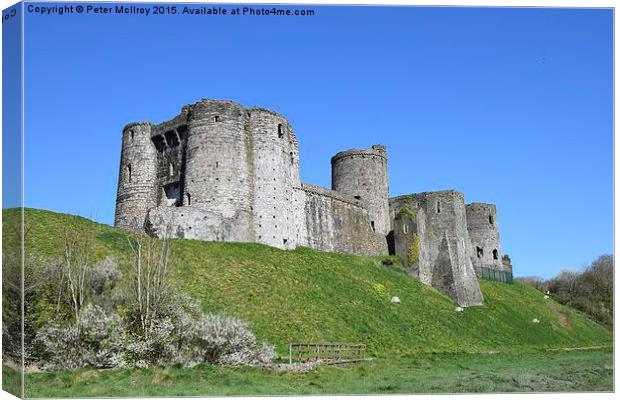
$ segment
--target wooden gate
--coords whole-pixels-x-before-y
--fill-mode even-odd
[[[320,361],[328,364],[349,363],[360,362],[366,360],[365,356],[366,348],[365,344],[333,343],[289,343],[289,363],[298,362],[307,362]]]

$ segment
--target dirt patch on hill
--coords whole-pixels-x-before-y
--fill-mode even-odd
[[[573,328],[573,324],[570,318],[564,313],[559,310],[558,309],[557,305],[552,303],[550,303],[546,305],[553,313],[558,319],[561,325],[564,327],[571,329]]]

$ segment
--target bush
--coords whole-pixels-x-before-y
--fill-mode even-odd
[[[54,319],[37,332],[35,339],[35,361],[43,368],[49,370],[72,369],[85,367],[104,368],[118,368],[126,366],[148,367],[176,364],[193,365],[204,362],[221,364],[252,365],[270,362],[275,356],[274,347],[265,343],[259,344],[246,323],[238,319],[221,315],[203,315],[189,296],[178,291],[169,283],[169,242],[138,235],[129,243],[135,257],[124,278],[116,261],[109,257],[93,267],[90,266],[89,242],[82,242],[78,235],[66,238],[65,259],[50,273],[53,298],[48,296],[45,303],[55,309]],[[10,329],[3,329],[3,336],[9,336]],[[19,274],[14,274],[19,284]],[[20,327],[14,323],[12,327]]]
[[[79,318],[76,324],[64,327],[55,322],[51,323],[39,330],[35,339],[35,343],[43,359],[42,367],[47,370],[73,369],[82,367],[109,368],[116,368],[125,366],[124,356],[125,332],[122,320],[116,313],[109,313],[97,306],[93,306],[89,304],[80,311]]]
[[[177,363],[185,363],[186,359],[192,356],[188,352],[188,346],[192,339],[193,329],[197,319],[200,315],[200,310],[188,295],[169,288],[162,293],[162,299],[155,314],[146,330],[142,329],[139,319],[139,313],[135,308],[135,304],[125,297],[122,301],[129,305],[127,310],[126,317],[131,335],[127,350],[128,358],[133,365],[143,368],[153,365],[165,365]],[[132,295],[125,293],[126,297]]]
[[[154,320],[153,325],[146,336],[132,335],[127,346],[127,358],[131,364],[140,368],[145,368],[150,366],[159,365],[161,366],[174,363],[177,358],[178,353],[182,349],[175,346],[175,337],[174,332],[175,328],[172,322],[168,317],[160,320]]]
[[[372,286],[372,287],[374,291],[379,297],[383,297],[387,296],[387,291],[384,285],[379,283],[374,283]]]
[[[121,280],[122,276],[118,263],[111,257],[107,257],[88,271],[89,273],[88,279],[93,295],[100,295],[106,291],[110,290],[115,287],[117,283]]]
[[[125,366],[125,361],[123,356],[126,339],[124,323],[119,315],[113,312],[108,313],[102,308],[97,306],[87,305],[80,311],[79,330],[82,347],[82,359],[84,364],[90,366],[97,368],[116,368]]]
[[[204,315],[195,322],[192,337],[192,344],[193,349],[190,363],[198,363],[203,362],[219,364],[240,365],[252,365],[269,363],[276,355],[274,347],[266,343],[257,343],[256,337],[251,331],[246,323],[233,317],[221,315]]]

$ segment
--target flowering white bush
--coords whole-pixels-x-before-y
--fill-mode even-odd
[[[251,331],[246,323],[234,317],[210,314],[201,316],[194,325],[192,343],[193,350],[190,362],[201,362],[236,365],[252,365],[268,363],[276,356],[273,346],[266,343],[257,343],[256,337]]]
[[[138,295],[137,282],[129,284],[121,280],[122,274],[116,262],[110,257],[95,266],[83,269],[80,282],[75,287],[83,287],[90,295],[72,299],[72,321],[53,321],[38,331],[35,340],[37,355],[36,361],[43,369],[52,370],[73,369],[85,367],[104,368],[117,368],[132,366],[141,368],[177,364],[191,366],[201,363],[211,363],[235,365],[254,365],[267,363],[275,357],[274,346],[258,342],[246,323],[238,319],[222,315],[202,314],[197,304],[187,295],[165,282],[165,275],[162,271],[161,280],[153,279],[148,289],[151,296]],[[121,316],[114,310],[123,310]]]
[[[48,370],[75,369],[83,366],[81,358],[81,353],[78,344],[79,343],[77,327],[73,326],[67,327],[61,327],[57,324],[52,322],[40,330],[35,337],[35,346],[40,347],[43,360],[42,368]]]
[[[84,364],[90,366],[97,368],[116,368],[125,366],[123,354],[126,341],[126,336],[124,324],[120,316],[113,312],[108,312],[100,307],[88,304],[80,312],[79,331],[82,344],[82,359]]]
[[[165,365],[170,363],[175,357],[177,349],[175,343],[174,326],[169,318],[155,321],[147,336],[142,336],[132,335],[127,346],[127,355],[130,362],[138,367],[143,368],[154,365]]]
[[[107,257],[88,271],[89,284],[90,284],[92,291],[94,295],[101,295],[105,290],[113,287],[121,280],[122,276],[118,263],[111,257]]]
[[[121,317],[117,314],[107,312],[100,307],[88,304],[80,311],[79,320],[71,326],[63,327],[53,322],[41,329],[36,335],[35,342],[39,347],[44,359],[42,367],[48,370],[72,369],[90,366],[97,368],[116,368],[125,366],[124,358],[125,336],[125,331]]]

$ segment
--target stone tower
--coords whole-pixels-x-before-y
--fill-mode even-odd
[[[120,227],[143,231],[154,236],[170,235],[179,238],[240,242],[258,242],[281,248],[294,248],[307,242],[304,208],[305,197],[300,180],[298,142],[288,121],[280,114],[260,108],[247,109],[233,101],[204,99],[182,108],[181,113],[172,119],[158,124],[129,124],[123,131],[121,160],[115,224]]]
[[[372,230],[386,236],[390,231],[390,226],[388,192],[387,155],[385,145],[374,145],[368,149],[353,149],[337,153],[331,160],[332,168],[332,189],[336,191],[353,197],[361,202],[368,211],[371,221]]]
[[[156,187],[157,167],[157,153],[151,142],[151,123],[134,123],[126,125],[122,132],[122,140],[115,218],[115,226],[137,231],[142,231],[148,210],[156,205],[157,191]]]
[[[235,102],[202,100],[190,106],[188,114],[188,133],[185,154],[184,178],[182,182],[184,206],[190,206],[204,215],[200,216],[208,225],[197,231],[200,225],[188,223],[184,228],[184,237],[192,238],[196,235],[206,236],[213,240],[225,240],[247,242],[254,240],[251,208],[252,204],[251,188],[252,184],[251,173],[250,139],[246,127],[248,123],[248,116],[244,108]],[[187,215],[190,210],[183,210],[183,214]],[[176,221],[183,220],[177,217]]]
[[[477,273],[480,273],[480,269],[483,267],[500,270],[503,270],[502,257],[501,253],[496,206],[492,204],[476,203],[466,205],[467,226],[472,245],[471,252],[472,263]]]
[[[303,214],[304,202],[299,193],[301,186],[299,168],[299,157],[298,144],[292,128],[286,118],[275,112],[260,108],[250,108],[249,113],[249,130],[252,138],[253,188],[253,196],[254,228],[258,242],[281,248],[293,249],[298,245],[304,245],[306,241],[305,217]]]
[[[392,213],[396,254],[406,260],[411,273],[419,278],[421,282],[439,289],[446,293],[461,306],[473,306],[483,304],[483,299],[472,263],[470,250],[471,244],[467,228],[466,211],[463,194],[454,190],[418,193],[390,198],[390,204]],[[418,260],[408,260],[407,251],[414,234],[419,238],[419,253]]]

